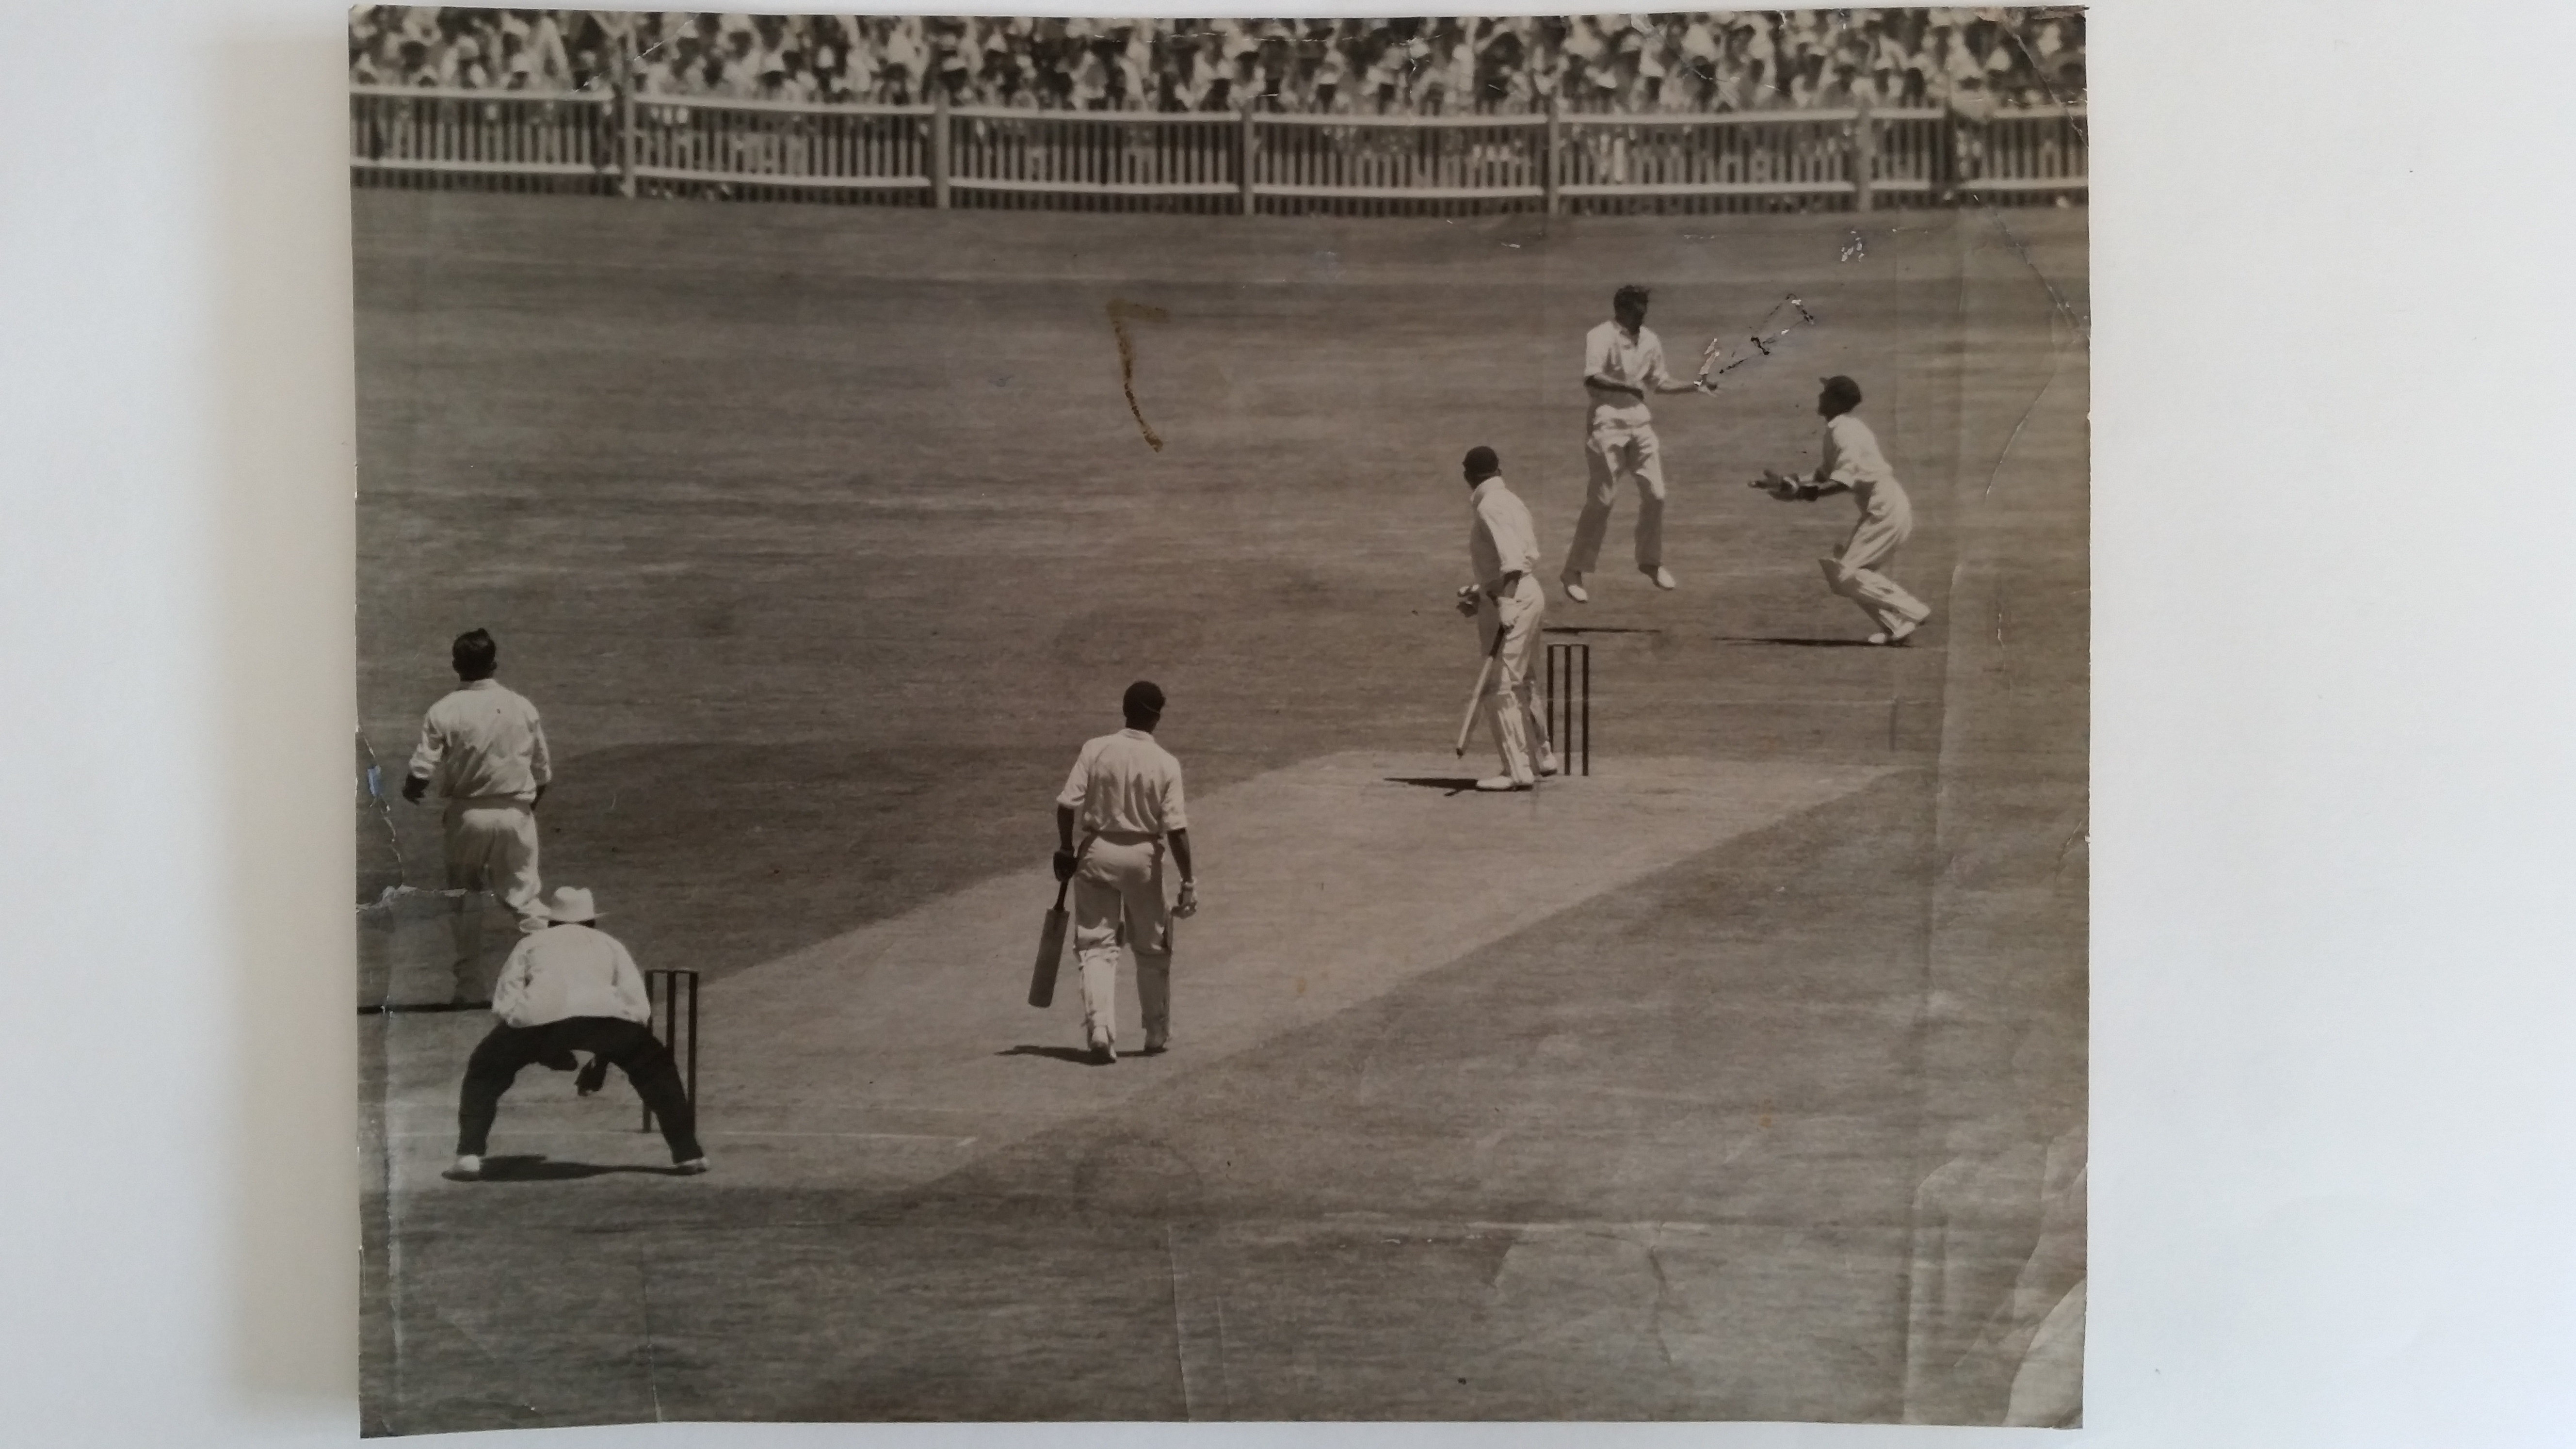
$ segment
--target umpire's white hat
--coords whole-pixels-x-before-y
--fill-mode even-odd
[[[586,889],[566,886],[556,888],[551,892],[552,901],[547,913],[550,920],[560,923],[589,923],[598,918],[591,892]]]

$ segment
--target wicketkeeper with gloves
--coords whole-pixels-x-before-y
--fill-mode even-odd
[[[1863,399],[1856,381],[1839,375],[1823,379],[1817,410],[1826,421],[1821,460],[1812,477],[1784,476],[1769,470],[1751,484],[1781,500],[1812,501],[1829,492],[1850,491],[1861,515],[1838,554],[1818,561],[1830,591],[1854,602],[1876,627],[1866,642],[1875,645],[1902,645],[1932,613],[1926,605],[1884,573],[1912,531],[1910,499],[1890,468],[1871,429],[1853,414]]]

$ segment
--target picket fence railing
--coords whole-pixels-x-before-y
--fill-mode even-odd
[[[918,105],[828,105],[606,92],[567,94],[358,87],[351,89],[352,178],[363,185],[850,201],[947,207],[1173,210],[1247,214],[1850,210],[1986,202],[2082,200],[2087,190],[2087,122],[2082,106],[2006,110],[1980,120],[1937,109],[1860,109],[1635,115],[1561,112],[1387,118],[1273,113],[1070,112]]]

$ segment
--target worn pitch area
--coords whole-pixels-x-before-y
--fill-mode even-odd
[[[360,194],[361,718],[391,775],[458,628],[501,635],[505,678],[544,708],[563,775],[542,813],[548,879],[594,886],[644,963],[705,970],[707,1180],[662,1179],[624,1088],[575,1104],[567,1079],[531,1070],[503,1108],[504,1181],[466,1187],[435,1180],[472,1018],[406,1011],[362,1018],[379,1169],[367,1205],[366,1426],[375,1433],[673,1417],[1694,1417],[1995,1420],[2031,1313],[2082,1268],[2049,1251],[2042,1198],[2082,1113],[2085,543],[2081,213],[1875,218],[1858,261],[1831,218],[1365,224],[956,214]],[[1491,443],[1560,555],[1581,484],[1577,345],[1618,280],[1656,284],[1656,325],[1676,356],[1797,289],[1824,323],[1724,399],[1664,402],[1673,595],[1625,569],[1625,498],[1589,609],[1552,601],[1548,623],[1593,643],[1600,775],[1505,801],[1404,782],[1471,773],[1445,754],[1475,654],[1443,596],[1462,575],[1461,451]],[[1103,1070],[1074,1062],[1070,973],[1050,1014],[1017,1004],[1047,890],[1048,796],[1136,674],[1172,692],[1165,740],[1189,766],[1211,907],[1182,933],[1179,1049]],[[1852,649],[1861,616],[1820,589],[1812,560],[1848,527],[1848,504],[1777,505],[1739,486],[1758,467],[1812,456],[1814,376],[1852,372],[1922,520],[1897,575],[1942,612],[1912,650]],[[362,817],[364,885],[435,885],[435,820],[401,805]],[[436,921],[366,933],[365,999],[407,1005],[435,993]],[[1110,304],[1124,307],[1148,448],[1123,394]]]

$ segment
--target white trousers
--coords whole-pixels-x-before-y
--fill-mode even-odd
[[[1122,935],[1136,957],[1136,976],[1147,1040],[1158,1044],[1169,1038],[1171,933],[1163,879],[1164,843],[1159,839],[1120,843],[1104,837],[1089,841],[1074,879],[1074,933],[1080,973],[1086,1043],[1116,1045],[1115,996]]]
[[[1588,489],[1565,566],[1567,572],[1588,573],[1596,567],[1612,509],[1622,482],[1633,478],[1638,488],[1638,514],[1635,530],[1635,558],[1640,569],[1651,570],[1661,567],[1666,486],[1661,467],[1659,442],[1651,425],[1607,424],[1589,431],[1585,447],[1589,476]]]
[[[1482,722],[1494,743],[1505,774],[1522,783],[1535,780],[1534,756],[1549,749],[1544,703],[1538,698],[1531,665],[1539,644],[1545,604],[1544,588],[1536,578],[1524,574],[1510,593],[1482,603],[1478,616],[1480,648],[1493,651],[1497,629],[1504,634],[1480,707]]]
[[[455,901],[452,925],[459,987],[474,987],[465,975],[480,966],[482,907],[474,892],[489,891],[517,918],[522,932],[543,926],[539,905],[538,834],[532,808],[518,803],[472,804],[451,801],[444,815],[444,854],[448,889],[467,893]]]
[[[1853,601],[1882,633],[1892,630],[1898,623],[1919,624],[1930,615],[1929,607],[1878,570],[1891,563],[1911,531],[1910,507],[1898,506],[1877,517],[1863,516],[1836,557],[1818,560],[1829,590]]]

